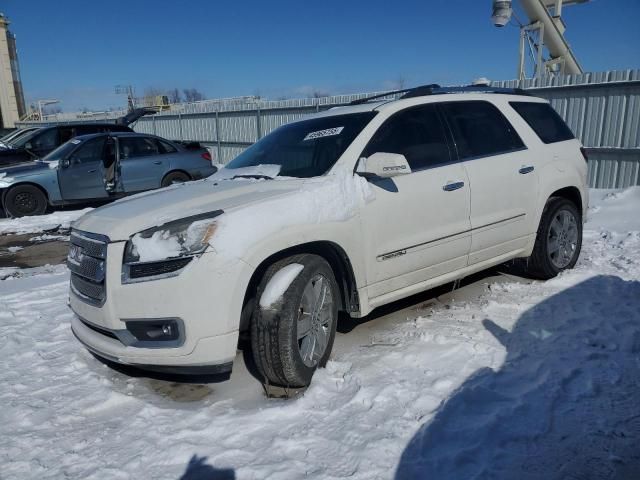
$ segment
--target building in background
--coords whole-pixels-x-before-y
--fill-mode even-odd
[[[15,35],[8,30],[9,20],[0,12],[0,128],[13,128],[18,121],[24,116],[26,111],[17,53]]]

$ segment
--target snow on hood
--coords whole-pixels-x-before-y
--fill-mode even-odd
[[[298,179],[290,179],[286,181],[257,181],[245,180],[215,182],[203,180],[181,184],[128,197],[97,209],[79,219],[74,226],[85,231],[107,235],[112,241],[125,240],[132,235],[146,229],[161,225],[168,222],[190,216],[217,210],[228,210],[262,201],[268,198],[283,195],[296,190],[304,180]]]
[[[232,215],[222,215],[218,221],[218,230],[209,242],[216,252],[232,256],[239,256],[257,239],[265,238],[291,226],[317,224],[346,221],[356,215],[361,207],[375,198],[375,194],[365,179],[348,171],[340,171],[338,173],[306,180],[294,194],[267,199],[248,208],[240,210]],[[281,182],[264,182],[269,184]]]
[[[95,210],[79,219],[74,226],[80,230],[107,235],[113,241],[125,240],[140,231],[193,215],[220,210],[226,212],[217,219],[218,227],[210,243],[215,250],[237,256],[252,242],[291,226],[346,221],[357,213],[359,207],[374,197],[366,180],[349,172],[310,179],[284,178],[276,180],[254,180],[242,179],[216,182],[209,179],[177,185],[127,198]]]
[[[262,176],[274,179],[278,176],[281,169],[281,165],[263,164],[260,165],[240,168],[219,168],[217,172],[209,177],[208,178],[209,181],[213,181],[233,179],[234,177],[249,176]]]

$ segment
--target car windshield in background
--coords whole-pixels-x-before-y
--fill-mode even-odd
[[[43,161],[57,161],[67,157],[81,142],[81,141],[77,139],[73,139],[63,144],[57,148],[52,151],[41,160]]]
[[[377,112],[364,112],[313,119],[294,123],[279,128],[250,147],[232,161],[226,165],[226,169],[235,169],[263,165],[281,165],[279,176],[285,176],[303,178],[309,178],[322,175],[330,169],[362,130],[371,120]]]

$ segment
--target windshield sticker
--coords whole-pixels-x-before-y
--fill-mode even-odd
[[[303,140],[304,141],[321,138],[323,137],[339,135],[344,128],[342,125],[341,127],[337,127],[309,133]]]
[[[80,143],[81,143],[81,141],[76,139],[75,139],[71,140],[72,145],[73,144],[77,144],[76,145]]]

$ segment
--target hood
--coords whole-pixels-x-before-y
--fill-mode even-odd
[[[216,181],[209,179],[175,185],[162,189],[144,193],[123,199],[89,212],[74,223],[73,227],[84,231],[106,235],[113,241],[127,240],[130,236],[145,229],[190,216],[217,210],[228,211],[298,190],[303,183],[303,179],[285,178],[287,179],[267,180],[241,179]]]
[[[0,176],[13,178],[25,175],[29,175],[33,173],[38,172],[42,170],[46,170],[50,169],[50,165],[46,162],[35,161],[31,162],[20,163],[15,165],[0,168]]]

